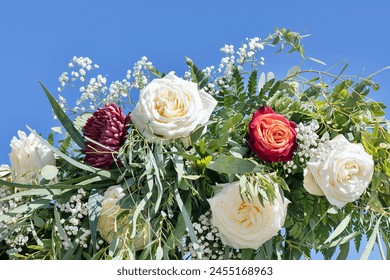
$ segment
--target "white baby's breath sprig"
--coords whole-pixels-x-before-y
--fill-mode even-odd
[[[298,147],[292,160],[284,163],[283,168],[286,172],[285,176],[287,177],[291,174],[295,174],[295,172],[303,170],[306,166],[308,161],[313,157],[317,155],[321,152],[321,148],[324,144],[323,145],[324,140],[319,138],[319,136],[316,131],[319,129],[319,125],[317,121],[313,120],[307,124],[299,123],[295,129],[297,133],[296,138],[297,144],[298,142]]]
[[[211,211],[208,211],[204,214],[200,215],[198,221],[193,223],[193,226],[197,235],[198,242],[202,251],[203,259],[206,260],[223,260],[225,253],[225,245],[222,244],[219,233],[217,228],[212,225],[211,220]],[[188,258],[196,259],[196,253],[191,242],[189,242],[189,236],[187,231],[185,238],[185,243],[183,249],[184,256]],[[240,259],[241,255],[240,250],[234,250],[232,248],[229,252],[229,259]]]

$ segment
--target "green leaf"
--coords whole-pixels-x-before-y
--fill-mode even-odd
[[[310,57],[306,57],[309,59],[315,62],[323,65],[326,66],[326,63],[318,59]]]
[[[74,166],[86,171],[88,171],[107,178],[116,179],[112,174],[110,171],[96,168],[83,164],[71,158],[51,145],[44,139],[34,130],[27,126],[27,127],[31,133],[33,133],[36,137],[40,139],[42,143],[46,145],[49,149],[62,158]]]
[[[89,221],[89,227],[91,231],[91,239],[94,252],[96,249],[96,243],[97,229],[99,217],[102,206],[102,202],[104,198],[104,195],[100,192],[95,189],[92,189],[89,197],[87,205]]]
[[[30,189],[39,190],[46,189],[52,191],[56,190],[71,189],[79,189],[82,187],[87,189],[94,188],[101,188],[108,187],[112,185],[112,181],[106,181],[99,184],[92,184],[87,183],[87,181],[91,183],[95,180],[90,179],[92,180],[88,180],[75,185],[70,183],[66,184],[61,183],[57,184],[49,185],[31,185],[15,183],[1,180],[0,181],[1,184],[16,188],[25,189]]]
[[[253,256],[254,250],[252,249],[242,249],[241,252],[241,260],[248,260],[252,259],[252,254]]]
[[[333,81],[330,82],[330,84],[332,84],[336,81],[339,80],[339,79],[342,74],[346,69],[348,67],[349,63],[346,63],[343,67],[342,69]]]
[[[381,237],[380,230],[378,230],[377,233],[377,242],[379,250],[382,260],[386,260],[386,256],[383,249]]]
[[[361,256],[360,260],[367,260],[373,249],[379,228],[380,223],[382,216],[377,220],[377,221],[375,226],[368,241],[364,250]]]
[[[152,195],[151,191],[150,193],[149,191],[140,202],[137,206],[135,210],[133,215],[133,219],[132,223],[133,225],[137,225],[137,219],[142,210],[144,209],[146,204]],[[136,231],[136,226],[133,226],[132,228],[132,232],[130,237],[132,240],[135,236],[137,232]]]
[[[12,209],[7,212],[7,213],[0,216],[0,222],[4,221],[17,215],[18,214],[27,213],[25,212],[30,212],[30,213],[37,209],[39,209],[45,207],[49,207],[52,199],[52,197],[48,196],[42,199],[38,199],[33,201]]]
[[[196,129],[196,130],[191,133],[190,138],[191,144],[194,143],[196,143],[202,135],[205,130],[205,127],[203,126],[201,126]]]
[[[234,93],[237,95],[243,92],[244,90],[244,79],[241,74],[237,67],[234,67],[233,70],[232,78],[233,86],[236,92]]]
[[[193,245],[193,249],[194,249],[198,259],[202,259],[202,253],[201,248],[198,242],[194,228],[189,214],[184,206],[183,202],[181,198],[178,190],[176,186],[174,189],[174,194],[177,204],[178,205],[185,223],[187,227],[190,237],[191,241]]]
[[[174,232],[174,236],[179,240],[180,240],[183,238],[185,231],[186,225],[183,217],[183,213],[181,212],[180,212],[176,225]],[[184,206],[186,209],[189,216],[191,216],[192,208],[191,200],[191,196],[188,196],[185,202]]]
[[[388,233],[384,232],[381,228],[380,230],[381,234],[383,240],[386,247],[386,259],[389,260],[390,260],[390,244],[389,240],[387,236]]]
[[[159,246],[157,248],[155,255],[155,259],[157,260],[161,260],[163,256],[163,247],[162,249],[161,244],[159,244]]]
[[[324,243],[327,243],[333,240],[343,232],[346,227],[347,227],[351,219],[351,213],[350,213],[343,219],[333,232],[327,239]]]
[[[219,173],[230,174],[240,174],[250,172],[254,172],[263,167],[264,166],[259,165],[252,161],[246,159],[242,159],[230,156],[220,156],[220,157],[208,166],[207,168],[211,170],[215,171]]]
[[[294,66],[290,68],[287,73],[287,78],[290,79],[294,77],[299,73],[300,69],[300,67],[298,66]]]
[[[35,196],[33,195],[42,196],[52,196],[57,195],[61,192],[58,190],[53,190],[45,188],[41,188],[37,189],[32,189],[24,191],[20,191],[11,195],[1,198],[0,201],[6,201],[10,199],[22,197],[27,196]],[[0,180],[0,185],[7,185],[3,183],[11,183],[9,182]]]
[[[326,244],[319,247],[321,249],[326,249],[330,248],[347,243],[348,242],[349,242],[357,236],[361,235],[360,234],[359,232],[354,232],[348,235],[335,240],[331,242]]]
[[[41,173],[42,177],[47,180],[49,181],[55,178],[58,174],[59,170],[55,166],[51,165],[46,165],[42,168]]]
[[[45,224],[42,218],[36,215],[34,215],[33,219],[34,225],[40,228],[42,228],[44,225]]]
[[[248,92],[249,96],[252,96],[256,94],[257,92],[257,70],[254,70],[251,74],[249,78],[248,85]]]
[[[83,131],[84,128],[87,121],[92,115],[92,113],[83,113],[82,115],[78,116],[74,119],[74,124],[75,128],[79,131]]]
[[[74,141],[81,149],[85,149],[85,142],[82,136],[79,131],[75,128],[72,122],[69,118],[64,112],[61,107],[45,87],[41,82],[39,82],[45,93],[49,101],[54,112],[58,118],[61,123]]]
[[[202,71],[198,69],[198,68],[189,57],[186,57],[186,63],[189,67],[191,72],[191,78],[193,82],[197,83],[199,88],[202,89],[208,83],[208,79]]]
[[[73,244],[67,235],[60,221],[60,218],[58,210],[56,206],[54,208],[54,213],[55,221],[59,235],[63,238],[61,239],[69,245],[69,249],[71,249],[74,247]]]
[[[348,257],[350,244],[349,242],[347,243],[343,243],[345,244],[340,245],[340,252],[338,256],[337,255],[337,260],[344,260]]]

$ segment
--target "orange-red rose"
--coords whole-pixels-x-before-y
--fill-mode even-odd
[[[296,124],[282,115],[275,113],[269,106],[263,106],[253,114],[253,117],[248,127],[249,135],[249,146],[257,155],[261,159],[265,161],[272,162],[288,161],[292,159],[294,152],[297,148],[296,137]]]

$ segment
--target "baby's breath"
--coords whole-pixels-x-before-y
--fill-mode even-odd
[[[207,211],[207,212],[199,217],[198,221],[193,223],[193,226],[196,232],[199,244],[202,251],[202,255],[204,260],[223,260],[225,253],[225,246],[222,242],[217,228],[212,225],[211,220],[211,211]],[[189,237],[188,232],[185,238],[186,241],[183,248],[183,252],[185,256],[189,258],[196,259],[196,253],[191,242],[186,243],[189,241]],[[239,259],[241,255],[238,250],[234,249],[230,249],[229,254],[229,259]]]

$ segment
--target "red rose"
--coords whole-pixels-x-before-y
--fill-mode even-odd
[[[290,121],[282,115],[275,113],[269,106],[263,106],[253,114],[253,117],[248,127],[249,135],[249,146],[257,155],[261,159],[265,161],[272,162],[287,161],[291,160],[297,147],[296,138],[296,130],[295,132],[296,125],[294,122]]]

